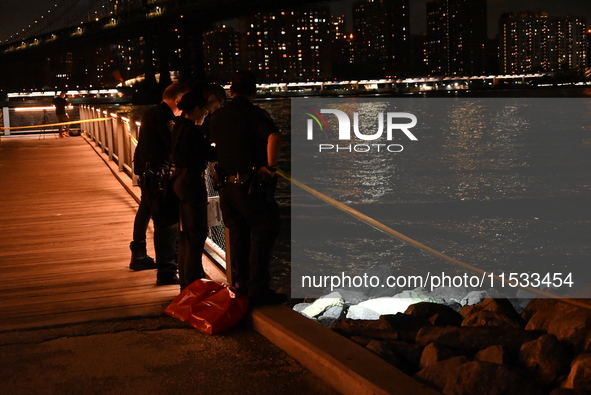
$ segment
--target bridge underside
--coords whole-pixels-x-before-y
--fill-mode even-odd
[[[266,11],[293,7],[294,1],[278,0],[254,0],[248,1],[226,0],[170,0],[124,13],[115,17],[104,18],[25,40],[26,44],[11,44],[0,46],[0,88],[8,91],[45,88],[58,89],[65,88],[65,75],[70,82],[69,88],[86,87],[114,86],[122,80],[142,74],[146,77],[144,84],[147,91],[158,91],[155,76],[161,75],[160,85],[166,85],[170,82],[169,75],[170,70],[178,71],[183,80],[190,81],[204,78],[202,33],[214,27],[217,22]],[[140,58],[138,70],[127,70],[121,66],[120,56],[116,56],[117,51],[124,48]],[[318,0],[297,1],[298,5],[323,2]]]

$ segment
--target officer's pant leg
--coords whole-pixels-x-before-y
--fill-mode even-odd
[[[249,221],[251,236],[251,244],[249,258],[250,277],[249,288],[249,293],[255,295],[268,290],[270,282],[270,268],[275,242],[279,233],[280,225],[280,218],[278,208],[275,202],[260,201],[256,204],[262,206],[256,211],[257,215]]]
[[[134,220],[133,239],[134,242],[145,242],[146,238],[146,233],[149,222],[151,218],[151,210],[148,201],[144,198],[142,192],[142,197]]]
[[[250,274],[249,265],[249,254],[251,242],[249,225],[239,209],[240,204],[240,186],[230,184],[220,190],[220,204],[225,226],[228,228],[229,234],[230,255],[231,259],[230,263],[232,271],[234,286],[238,287],[241,292],[247,293]]]
[[[195,200],[187,202],[182,202],[180,206],[182,230],[179,233],[179,275],[181,282],[181,288],[184,288],[193,282],[197,280],[205,277],[202,262],[202,257],[204,246],[207,236],[207,202],[202,200]]]
[[[179,202],[171,188],[167,188],[163,190],[154,187],[151,203],[153,224],[154,224],[154,243],[157,272],[157,278],[163,278],[176,276],[177,270],[177,245],[178,237],[179,207]]]
[[[177,269],[177,254],[178,224],[174,224],[167,227],[154,226],[154,243],[157,271],[158,278],[164,278],[176,275]]]

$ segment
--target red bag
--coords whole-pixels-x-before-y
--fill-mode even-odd
[[[246,296],[236,294],[231,287],[211,280],[202,279],[194,282],[184,289],[170,304],[164,311],[167,314],[190,324],[197,329],[206,334],[211,335],[230,328],[238,323],[248,310],[248,300]]]

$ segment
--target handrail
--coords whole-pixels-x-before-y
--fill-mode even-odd
[[[111,119],[112,118],[97,118],[95,119],[82,120],[76,121],[72,121],[56,123],[40,125],[19,126],[11,127],[0,127],[0,130],[11,130],[24,129],[45,128],[49,127],[67,125],[71,125],[99,121]]]

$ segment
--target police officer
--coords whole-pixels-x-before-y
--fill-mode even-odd
[[[225,103],[225,92],[221,88],[221,94],[218,98],[212,86],[186,93],[178,105],[183,114],[175,119],[175,125],[173,129],[173,159],[176,167],[173,184],[175,192],[180,202],[180,228],[178,246],[178,265],[181,291],[193,282],[205,276],[202,264],[202,255],[208,232],[207,213],[208,200],[204,174],[208,161],[215,162],[215,153],[203,124],[207,115],[213,113]]]
[[[253,73],[242,70],[233,76],[230,92],[232,100],[213,115],[211,122],[212,139],[216,145],[217,159],[216,171],[221,183],[220,200],[224,223],[229,228],[231,265],[234,277],[234,284],[239,291],[248,295],[251,305],[272,304],[279,304],[286,301],[286,295],[276,293],[269,288],[270,278],[269,269],[274,243],[279,232],[280,218],[277,204],[274,198],[277,165],[281,146],[280,132],[267,112],[253,104],[256,94],[256,79]]]
[[[154,225],[154,245],[156,258],[157,280],[156,285],[180,284],[177,273],[176,250],[179,217],[178,212],[178,202],[169,182],[172,169],[171,159],[172,147],[172,129],[174,125],[174,116],[180,114],[178,104],[185,93],[189,91],[189,87],[179,83],[173,83],[164,90],[161,103],[147,110],[142,118],[137,147],[135,151],[134,162],[134,173],[140,176],[141,200],[134,224],[134,239],[131,244],[132,258],[130,269],[135,270],[153,269],[154,265],[147,256],[145,247],[146,229],[151,215]]]

